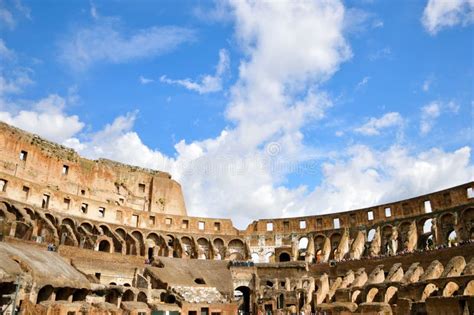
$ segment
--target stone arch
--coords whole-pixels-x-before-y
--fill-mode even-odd
[[[118,304],[119,293],[117,290],[113,289],[109,290],[108,289],[107,295],[106,293],[105,300],[106,302],[117,306]]]
[[[362,303],[361,292],[361,290],[356,290],[352,292],[351,301],[354,303],[358,304]]]
[[[137,296],[137,301],[140,302],[147,303],[148,299],[147,300],[147,295],[143,292],[139,292]]]
[[[440,217],[439,223],[440,222],[441,235],[442,239],[442,243],[446,245],[449,245],[449,235],[455,228],[455,216],[453,213],[449,212],[444,214]]]
[[[207,239],[203,238],[199,238],[197,241],[198,249],[198,259],[209,259],[210,255],[209,256],[210,250],[209,242]]]
[[[55,300],[58,301],[68,301],[70,296],[73,294],[74,290],[74,289],[65,287],[67,288],[57,288],[55,291]]]
[[[51,298],[54,290],[52,286],[50,285],[45,285],[47,286],[43,286],[39,291],[37,295],[37,299],[36,304],[38,304],[44,301],[49,301]]]
[[[458,235],[455,229],[453,228],[452,230],[448,231],[447,240],[447,245],[450,247],[455,246],[457,245],[459,240]]]
[[[291,255],[287,252],[281,252],[279,256],[279,262],[287,262],[291,261]]]
[[[181,239],[181,243],[183,248],[183,252],[185,256],[185,257],[192,258],[194,257],[193,243],[192,238],[191,238],[187,236],[183,236]]]
[[[229,259],[232,260],[241,260],[245,259],[245,245],[243,241],[239,239],[232,239],[228,244]]]
[[[103,223],[99,225],[99,231],[100,229],[102,235],[106,235],[112,242],[113,252],[118,253],[122,253],[123,239],[120,238],[113,230],[110,226],[104,223]]]
[[[377,300],[377,296],[378,298],[380,292],[378,288],[372,287],[368,292],[366,298],[366,302],[369,303],[374,302],[378,302]]]
[[[432,283],[428,283],[425,287],[422,293],[422,295],[420,299],[421,302],[424,302],[426,299],[427,298],[433,295],[438,291],[438,287],[434,284]]]
[[[69,218],[65,218],[61,221],[60,230],[60,243],[65,245],[72,246],[79,246],[79,242],[75,230],[76,232],[76,225],[73,219]]]
[[[397,296],[398,288],[394,286],[391,286],[387,288],[385,292],[384,302],[390,304],[396,304],[397,300]]]
[[[298,243],[298,260],[305,260],[307,250],[309,242],[309,240],[307,236],[303,236],[299,238]]]
[[[474,280],[470,280],[465,287],[464,292],[463,290],[463,295],[470,296],[474,296]]]
[[[99,240],[98,238],[97,249],[98,251],[110,253],[113,252],[113,247],[111,244],[110,240],[106,238],[100,238]]]
[[[135,240],[135,241],[137,248],[137,254],[141,256],[145,256],[145,250],[144,237],[142,232],[137,230],[133,230],[135,231],[132,231],[131,235]]]
[[[376,229],[375,228],[371,228],[373,229],[370,229],[367,235],[368,235],[367,238],[367,243],[369,243],[370,244],[374,238],[376,233]]]
[[[160,237],[157,233],[152,232],[148,234],[146,238],[145,243],[147,254],[148,259],[152,260],[158,257],[160,253],[161,246],[160,246],[162,242]]]
[[[240,292],[241,294],[240,298],[242,302],[240,303],[239,304],[239,311],[240,311],[244,314],[250,314],[251,308],[251,299],[252,291],[249,287],[245,286],[239,286],[234,290]]]
[[[338,249],[339,244],[342,238],[342,236],[340,232],[335,232],[331,234],[330,239],[331,247],[331,251],[329,259],[333,259],[335,258],[335,254]]]
[[[326,236],[322,234],[319,234],[314,237],[314,242],[315,252],[316,262],[320,262],[322,259],[323,255],[323,251],[324,245],[326,238]]]
[[[135,301],[135,295],[132,290],[128,289],[130,290],[126,290],[122,295],[122,301]]]
[[[75,290],[73,294],[73,298],[72,300],[73,302],[78,301],[85,301],[86,299],[87,293],[88,295],[88,290],[84,289],[77,289],[79,290]]]
[[[459,289],[459,285],[456,283],[451,281],[447,283],[444,288],[442,294],[443,297],[450,297],[454,295],[457,295]]]
[[[215,250],[215,252],[214,259],[218,260],[222,260],[225,256],[225,244],[222,238],[215,238],[213,241],[213,246]]]

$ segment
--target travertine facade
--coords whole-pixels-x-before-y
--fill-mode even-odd
[[[369,208],[318,216],[257,220],[241,231],[233,227],[231,220],[188,217],[180,185],[167,173],[130,166],[107,160],[92,161],[80,157],[73,151],[4,124],[0,123],[0,236],[0,304],[6,305],[15,299],[24,314],[167,314],[255,314],[392,314],[469,314],[474,312],[474,220],[474,182],[419,197]]]

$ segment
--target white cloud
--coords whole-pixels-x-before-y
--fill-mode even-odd
[[[155,82],[153,79],[147,78],[143,76],[140,76],[139,79],[140,83],[144,85]]]
[[[391,127],[400,126],[403,124],[403,119],[401,115],[397,112],[390,112],[383,115],[382,117],[378,118],[373,117],[368,120],[365,124],[360,127],[356,128],[355,131],[364,135],[371,136],[380,134],[380,130]]]
[[[362,80],[358,82],[356,86],[356,90],[358,90],[362,88],[367,85],[370,79],[370,77],[369,76],[365,76]]]
[[[447,103],[445,103],[438,101],[433,101],[428,104],[422,107],[421,111],[420,132],[422,135],[426,135],[431,131],[435,124],[437,119],[441,114],[445,112],[449,112],[454,114],[458,113],[460,107],[455,101],[451,101]]]
[[[32,70],[28,68],[15,68],[9,71],[5,71],[0,77],[0,98],[2,98],[8,94],[17,94],[22,92],[25,87],[30,85],[34,83],[31,77]]]
[[[78,29],[60,42],[60,59],[75,70],[83,70],[98,62],[117,63],[122,63],[137,59],[155,57],[164,54],[173,50],[178,46],[194,39],[194,31],[182,27],[166,26],[160,27],[156,26],[139,30],[129,34],[122,33],[117,19],[109,18],[101,18],[91,26]]]
[[[474,0],[429,0],[424,10],[422,18],[422,23],[425,28],[431,35],[435,35],[444,28],[452,27],[456,25],[468,25],[474,21]]]
[[[312,193],[299,204],[301,211],[306,214],[315,213],[327,213],[372,206],[380,203],[391,202],[443,189],[473,180],[474,168],[470,163],[470,148],[464,147],[452,152],[447,152],[434,148],[415,155],[405,149],[395,145],[385,151],[377,151],[365,146],[354,146],[349,149],[345,158],[323,165],[324,180]]]
[[[198,92],[199,94],[203,94],[215,92],[222,90],[222,86],[223,76],[228,72],[229,68],[229,53],[224,49],[219,50],[219,60],[217,65],[216,70],[214,75],[202,75],[199,81],[194,81],[188,78],[182,79],[177,80],[168,78],[164,75],[160,77],[160,81],[164,83],[169,84],[179,85],[185,87],[186,89]]]
[[[74,115],[68,116],[64,111],[66,103],[65,99],[55,94],[52,94],[47,97],[36,102],[30,110],[21,110],[17,113],[13,113],[5,111],[0,111],[0,120],[31,132],[36,133],[50,140],[60,143],[62,143],[82,130],[84,124],[79,120],[78,116]]]
[[[7,47],[3,39],[0,38],[0,57],[4,58],[3,59],[3,60],[8,59],[12,59],[15,57],[15,53]]]
[[[440,104],[437,102],[432,102],[422,107],[422,116],[420,124],[420,132],[424,135],[430,132],[435,122],[435,119],[440,116],[441,111]]]
[[[16,27],[16,22],[11,12],[5,8],[0,8],[0,22],[6,26],[10,30]]]

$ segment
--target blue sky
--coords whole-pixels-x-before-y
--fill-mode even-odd
[[[473,108],[473,3],[469,0],[389,1],[374,0],[356,1],[253,2],[247,1],[36,1],[2,0],[0,4],[1,42],[0,119],[73,148],[89,158],[107,157],[127,163],[168,171],[182,184],[189,214],[232,218],[237,226],[244,227],[255,218],[305,215],[342,211],[409,197],[473,180],[472,136]]]

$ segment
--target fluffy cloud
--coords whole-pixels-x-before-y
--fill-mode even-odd
[[[325,164],[323,168],[324,180],[310,195],[301,202],[299,209],[304,213],[327,213],[370,206],[381,203],[390,202],[442,189],[473,180],[474,168],[470,163],[470,148],[464,147],[452,152],[446,152],[435,148],[415,155],[402,147],[394,146],[385,151],[377,151],[365,146],[354,146],[349,149],[346,156],[339,160]]]
[[[434,35],[444,28],[451,27],[459,24],[464,25],[471,24],[474,20],[474,0],[429,0],[424,10],[422,18],[422,23],[425,28],[430,34]]]
[[[188,78],[182,79],[177,80],[168,78],[164,75],[160,77],[160,81],[167,84],[172,84],[182,86],[189,90],[195,91],[201,94],[216,92],[222,90],[222,84],[223,76],[228,72],[229,68],[229,53],[224,49],[219,50],[219,61],[216,67],[215,75],[202,75],[199,81],[194,81]]]
[[[356,128],[355,131],[364,135],[372,136],[380,134],[380,130],[391,127],[400,126],[403,124],[403,119],[401,115],[397,112],[390,112],[383,115],[382,117],[378,118],[373,117],[368,120],[365,124],[360,127]]]
[[[5,111],[0,111],[0,120],[31,132],[36,133],[50,140],[60,143],[64,142],[71,137],[79,132],[84,127],[84,123],[80,122],[79,118],[75,115],[69,116],[64,113],[66,102],[63,97],[53,94],[45,98],[40,100],[34,104],[30,110],[21,110],[15,114]]]
[[[422,107],[421,111],[420,130],[420,134],[424,135],[428,134],[432,129],[435,124],[438,117],[444,112],[450,112],[456,114],[459,110],[459,106],[456,102],[452,101],[447,103],[443,103],[438,101],[433,101],[428,104]]]
[[[131,60],[158,56],[173,50],[178,46],[194,39],[194,31],[185,28],[172,26],[166,26],[160,27],[156,26],[139,30],[133,33],[127,34],[121,31],[118,19],[106,18],[101,18],[95,22],[93,26],[81,28],[70,35],[60,43],[60,59],[75,70],[83,70],[97,62],[120,63],[126,62]]]

